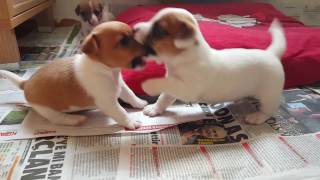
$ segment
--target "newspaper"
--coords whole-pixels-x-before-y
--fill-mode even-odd
[[[171,107],[165,115],[154,118],[146,119],[145,123],[165,124],[166,128],[150,129],[139,131],[145,133],[139,133],[118,129],[110,135],[72,137],[47,135],[59,135],[59,133],[47,133],[50,129],[40,129],[39,134],[32,134],[32,137],[45,136],[27,140],[18,140],[0,141],[0,179],[95,179],[223,179],[241,179],[264,178],[278,175],[288,174],[305,177],[320,178],[320,136],[319,132],[320,125],[315,116],[319,112],[320,95],[308,89],[293,89],[284,92],[284,101],[277,116],[258,126],[248,125],[242,122],[245,114],[259,110],[259,104],[254,98],[235,103],[209,104],[202,103],[196,104],[178,104]],[[45,127],[50,124],[43,119],[39,121],[38,117],[27,107],[17,107],[13,110],[8,107],[2,107],[0,113],[2,130],[11,127],[15,127],[25,133],[30,126]],[[96,135],[97,127],[101,128],[99,112],[88,112],[93,114],[91,126],[72,129],[68,127],[65,132],[82,133],[77,135],[85,135],[90,132]],[[140,111],[130,111],[135,117],[143,116]],[[28,116],[33,117],[29,125],[23,124],[28,121]],[[194,119],[189,117],[194,114]],[[103,134],[107,133],[107,127]],[[167,126],[172,122],[172,126]]]
[[[81,44],[81,39],[82,39],[80,31],[81,30],[80,26],[73,26],[73,27],[63,45],[59,51],[57,57],[59,58],[64,57],[68,57],[72,56],[76,54],[80,54],[81,52],[80,48]]]
[[[260,176],[272,175],[296,169],[300,169],[312,166],[317,168],[318,172],[313,177],[320,177],[319,166],[320,164],[318,151],[320,147],[319,134],[309,134],[311,135],[288,137],[273,135],[263,137],[251,140],[245,143],[238,143],[234,144],[210,146],[206,145],[191,145],[187,146],[171,145],[162,146],[152,145],[140,145],[122,146],[120,150],[119,164],[116,179],[210,179],[243,179]]]
[[[141,133],[156,131],[185,122],[194,121],[205,118],[205,115],[197,105],[187,107],[183,104],[170,107],[166,113],[162,116],[156,117],[154,118],[143,115],[142,111],[133,109],[126,109],[129,113],[129,118],[140,121],[141,123],[141,127],[137,129],[133,130],[126,129],[118,125],[114,120],[109,117],[104,115],[101,111],[95,110],[82,112],[82,114],[88,117],[88,121],[81,126],[76,127],[72,126],[55,125],[49,122],[30,108],[24,107],[9,110],[5,113],[0,121],[0,140],[6,140],[30,138],[49,136],[59,136],[63,135],[74,136],[80,136],[95,135],[119,133],[128,133],[132,132]]]
[[[55,28],[53,32],[51,33],[46,33],[32,32],[30,33],[26,36],[20,39],[19,40],[19,48],[21,55],[21,61],[22,63],[30,61],[34,64],[37,62],[42,62],[55,59],[57,57],[60,50],[63,46],[67,37],[68,37],[74,27],[58,27],[60,28]]]
[[[155,117],[149,117],[144,115],[141,110],[126,108],[129,113],[130,119],[140,121],[143,125],[135,130],[128,130],[118,125],[115,121],[98,110],[84,111],[86,112],[79,112],[88,117],[88,121],[81,126],[77,127],[57,125],[52,124],[28,107],[22,107],[8,108],[2,115],[0,121],[0,140],[7,140],[48,136],[82,136],[133,132],[138,133],[145,133],[157,131],[173,126],[180,135],[182,144],[224,144],[229,143],[242,142],[254,137],[272,134],[291,135],[300,135],[319,132],[320,128],[319,116],[320,112],[320,95],[308,89],[293,89],[284,92],[285,103],[282,104],[277,115],[258,126],[254,126],[244,123],[244,116],[250,113],[255,112],[259,109],[259,103],[253,99],[246,99],[240,102],[234,103],[208,104],[204,103],[194,104],[176,104],[170,107],[163,115]]]
[[[307,88],[312,90],[320,94],[320,82],[318,82],[312,85],[313,86],[308,86]]]
[[[24,180],[33,179],[77,180],[80,179],[117,179],[121,180],[126,179],[223,179],[234,180],[251,178],[256,177],[271,176],[293,170],[305,169],[311,167],[315,170],[311,173],[303,173],[304,176],[320,177],[320,156],[319,152],[320,144],[320,133],[296,136],[288,136],[270,135],[252,139],[247,142],[213,146],[209,145],[191,145],[181,146],[180,143],[159,145],[155,144],[147,144],[137,145],[120,135],[91,136],[87,137],[45,137],[28,140],[12,141],[8,141],[0,142],[0,179],[20,179]]]
[[[61,27],[55,28],[53,32],[51,33],[40,33],[36,31],[30,33],[26,36],[18,40],[18,43],[20,47],[58,47],[62,45],[65,41],[67,37],[70,33],[74,27],[70,26],[72,27]]]

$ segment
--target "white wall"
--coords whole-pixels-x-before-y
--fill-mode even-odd
[[[272,4],[277,8],[283,12],[288,15],[296,18],[302,21],[308,25],[316,25],[320,26],[320,0],[262,0],[241,0],[244,1],[249,1],[268,2]],[[77,19],[77,17],[74,12],[74,10],[79,0],[56,0],[54,8],[54,15],[57,21],[59,21],[64,18],[68,18]],[[105,0],[109,2],[111,11],[116,15],[120,12],[131,6],[142,4],[153,4],[163,2],[176,2],[180,0]],[[217,1],[223,1],[221,0],[214,0]],[[188,0],[189,2],[193,0]],[[197,0],[192,1],[197,2]],[[240,0],[233,0],[238,1]]]
[[[76,6],[79,1],[80,0],[56,0],[54,6],[54,18],[58,21],[65,18],[72,19],[77,19],[77,17],[74,10]]]
[[[54,16],[57,21],[59,21],[64,18],[77,19],[77,17],[75,14],[74,10],[77,5],[79,1],[80,0],[56,0],[56,2],[54,6]],[[141,4],[150,4],[159,3],[159,0],[106,0],[110,5],[110,9],[113,13],[117,15],[120,12],[131,6],[133,6]]]

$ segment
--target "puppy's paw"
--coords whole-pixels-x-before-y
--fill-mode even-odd
[[[134,108],[138,108],[141,109],[148,105],[148,102],[144,100],[137,98],[135,102],[132,104],[131,104]]]
[[[80,126],[86,123],[87,119],[87,117],[86,116],[82,116],[82,117],[78,119],[78,124],[77,122],[76,126]]]
[[[124,125],[127,129],[134,130],[140,127],[141,127],[141,122],[137,121],[129,121],[127,125]]]
[[[62,120],[55,123],[56,124],[62,125],[73,126],[80,126],[84,124],[87,120],[87,117],[82,115],[67,115],[69,116],[65,116]]]
[[[160,88],[158,87],[159,85],[157,84],[157,80],[151,80],[153,79],[149,80],[148,80],[143,83],[142,84],[142,89],[148,94],[152,96],[155,96],[160,94],[161,92]]]
[[[158,115],[162,113],[163,111],[159,108],[158,108],[156,104],[152,104],[147,106],[143,109],[143,113],[148,116],[153,117]]]
[[[258,125],[263,123],[269,118],[271,117],[267,115],[262,112],[254,112],[256,113],[249,114],[246,116],[245,121],[246,123],[254,125]]]

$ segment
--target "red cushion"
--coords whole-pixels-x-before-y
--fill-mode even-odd
[[[270,43],[271,39],[268,30],[270,24],[275,17],[279,18],[284,26],[287,40],[287,50],[282,59],[286,75],[285,88],[309,84],[320,80],[320,28],[312,28],[304,26],[303,24],[291,18],[284,15],[269,4],[259,3],[219,3],[217,4],[181,4],[169,5],[172,7],[179,7],[187,9],[194,14],[198,13],[206,17],[215,18],[220,15],[226,14],[249,15],[255,17],[262,23],[254,27],[246,28],[238,28],[211,22],[199,22],[200,28],[205,38],[211,47],[218,49],[231,48],[254,48],[265,49]],[[165,72],[164,66],[156,64],[153,62],[148,62],[146,68],[142,71],[124,70],[123,75],[124,79],[132,90],[139,95],[146,95],[141,88],[141,83],[147,79],[151,78],[164,76]],[[132,26],[138,22],[147,21],[158,11],[162,8],[170,6],[168,5],[154,5],[152,6],[140,6],[129,9],[118,16],[117,19],[126,23]]]

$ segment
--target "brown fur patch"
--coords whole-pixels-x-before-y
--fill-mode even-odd
[[[150,37],[152,42],[152,46],[157,53],[162,54],[176,55],[183,51],[183,49],[181,49],[177,48],[174,44],[174,40],[177,39],[191,38],[194,34],[194,27],[195,25],[193,21],[190,17],[181,14],[175,13],[169,13],[160,18],[157,22],[155,22],[153,27],[151,31],[151,37]],[[157,31],[153,28],[160,28],[162,32],[163,31],[167,34],[161,38],[153,37],[155,35],[152,35],[153,31]]]
[[[104,3],[100,0],[81,0],[79,4],[80,10],[85,11],[89,10],[90,9],[94,10],[95,9],[99,9],[103,4]]]
[[[91,13],[91,7],[88,0],[84,1],[81,1],[77,7],[76,7],[75,11],[77,15],[80,15],[84,13]]]
[[[40,69],[28,80],[22,85],[26,98],[28,102],[45,106],[58,111],[67,111],[71,106],[78,107],[87,107],[94,106],[94,99],[88,95],[84,89],[81,86],[75,76],[74,71],[74,57],[72,58],[67,58],[53,61]],[[82,47],[82,50],[95,61],[98,61],[110,67],[131,67],[131,62],[135,57],[144,55],[144,47],[135,41],[134,42],[131,29],[128,25],[118,22],[107,22],[96,27],[93,31],[85,40]],[[121,44],[122,43],[124,35],[130,39],[125,47]]]
[[[94,13],[94,11],[98,11],[99,13],[98,19],[100,19],[102,16],[103,6],[103,2],[100,0],[81,0],[77,7],[76,7],[75,11],[78,16],[82,16],[84,17],[92,13]]]
[[[103,2],[100,0],[91,0],[91,3],[92,9],[99,10],[101,11],[103,7]]]
[[[36,72],[29,80],[24,83],[24,90],[25,96],[28,102],[32,103],[46,106],[58,111],[62,111],[67,110],[72,106],[77,107],[85,107],[94,106],[94,102],[92,98],[88,95],[80,85],[75,76],[74,71],[74,60],[75,59],[71,58],[66,59],[56,60],[43,67]]]
[[[143,56],[145,53],[144,47],[134,40],[133,33],[132,29],[126,24],[115,21],[103,23],[94,28],[92,32],[87,36],[82,45],[82,51],[94,60],[98,61],[110,67],[115,68],[113,67],[130,68],[131,66],[131,62],[134,58],[139,56]],[[124,45],[125,41],[127,41],[127,45]]]

